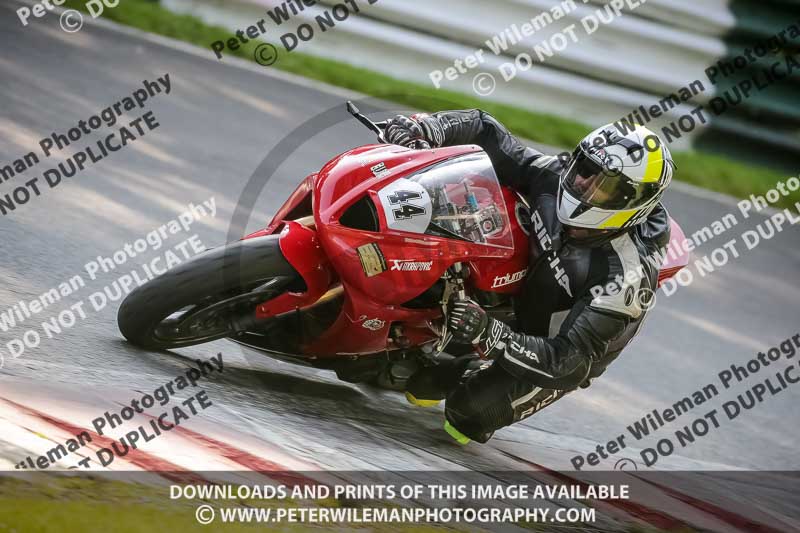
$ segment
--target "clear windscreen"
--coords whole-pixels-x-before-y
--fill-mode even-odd
[[[514,248],[509,219],[501,188],[489,158],[484,152],[454,158],[435,165],[407,178],[397,180],[379,193],[391,228],[452,238],[492,246]]]

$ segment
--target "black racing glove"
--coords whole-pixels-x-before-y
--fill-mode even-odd
[[[416,149],[424,149],[439,146],[439,143],[435,141],[442,136],[436,134],[441,130],[436,119],[424,114],[419,114],[412,117],[399,115],[388,121],[385,133],[385,138],[389,143]]]
[[[486,312],[476,303],[470,300],[454,300],[449,304],[448,314],[449,328],[454,340],[459,343],[464,344],[477,344],[486,330],[489,322],[489,318]]]
[[[470,300],[455,300],[450,302],[448,310],[448,325],[454,341],[464,344],[472,344],[483,357],[493,359],[503,352],[505,342],[511,333],[510,327],[501,321],[492,318],[476,303]]]

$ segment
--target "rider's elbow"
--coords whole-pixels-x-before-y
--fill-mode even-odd
[[[514,376],[531,384],[544,389],[563,390],[571,390],[576,388],[586,381],[591,369],[592,361],[591,357],[584,357],[576,355],[560,360],[560,364],[539,366],[530,365],[507,352],[498,361],[501,367]]]

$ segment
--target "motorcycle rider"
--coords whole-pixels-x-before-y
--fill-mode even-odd
[[[499,180],[526,197],[531,208],[530,265],[521,293],[514,300],[515,321],[513,327],[493,318],[473,300],[452,302],[448,312],[448,326],[455,342],[473,345],[475,353],[418,372],[409,380],[407,398],[425,406],[445,398],[445,429],[460,442],[486,442],[496,430],[521,420],[600,375],[637,333],[654,301],[658,273],[670,233],[669,216],[659,200],[672,179],[674,165],[669,151],[655,134],[638,124],[633,131],[621,132],[609,124],[585,136],[570,157],[551,157],[524,145],[490,114],[477,109],[395,117],[387,123],[385,135],[387,142],[413,148],[477,144],[489,155]]]

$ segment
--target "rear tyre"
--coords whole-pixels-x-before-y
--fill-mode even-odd
[[[277,236],[267,236],[242,241],[207,251],[172,269],[131,292],[123,302],[118,312],[118,326],[124,337],[135,345],[150,349],[172,349],[204,343],[236,334],[243,321],[252,320],[257,305],[271,299],[288,290],[302,289],[302,279],[281,254]]]

